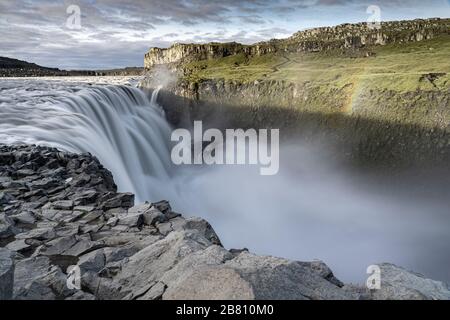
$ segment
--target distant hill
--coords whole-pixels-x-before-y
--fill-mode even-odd
[[[144,71],[144,67],[126,67],[124,68],[113,69],[99,70],[95,70],[96,75],[103,76],[101,75],[108,76],[121,76],[138,75],[142,75]]]
[[[60,70],[56,68],[49,68],[41,66],[38,65],[34,63],[30,63],[25,61],[6,57],[0,57],[0,69],[30,69],[34,70],[39,69],[58,71]]]
[[[50,76],[120,76],[141,75],[143,71],[143,68],[137,67],[129,67],[121,69],[95,70],[62,70],[55,68],[44,67],[36,64],[21,60],[5,57],[0,57],[0,77],[27,77]]]

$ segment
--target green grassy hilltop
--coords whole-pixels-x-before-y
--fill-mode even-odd
[[[384,46],[375,46],[371,48],[370,55],[362,57],[354,56],[350,53],[343,53],[335,51],[319,53],[272,53],[261,56],[248,56],[243,53],[221,58],[191,62],[184,66],[186,71],[185,78],[190,81],[198,81],[222,79],[246,83],[258,80],[282,80],[299,83],[313,82],[317,84],[340,88],[362,82],[377,89],[386,89],[404,92],[418,90],[441,90],[449,87],[450,73],[450,35],[443,35],[431,40],[402,44],[391,44]],[[435,77],[426,75],[431,73],[436,73]]]

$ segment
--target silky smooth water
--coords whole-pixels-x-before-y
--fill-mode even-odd
[[[168,199],[176,210],[186,215],[201,216],[210,222],[227,248],[247,248],[256,253],[273,255],[300,260],[321,259],[329,265],[343,281],[362,282],[366,276],[365,271],[368,265],[379,262],[392,262],[439,280],[450,281],[450,227],[449,204],[446,199],[417,196],[413,198],[394,192],[386,192],[375,186],[367,187],[362,178],[354,176],[331,162],[319,148],[294,143],[281,146],[279,175],[261,177],[257,166],[173,166],[170,157],[172,128],[165,119],[164,112],[156,102],[157,90],[151,98],[132,85],[117,84],[118,79],[74,78],[54,79],[0,79],[0,143],[34,143],[54,146],[71,152],[89,152],[97,156],[103,165],[112,171],[120,190],[134,192],[138,202]]]

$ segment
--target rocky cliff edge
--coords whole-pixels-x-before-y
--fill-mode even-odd
[[[446,284],[428,279],[390,264],[381,264],[382,285],[380,290],[369,291],[364,288],[344,284],[335,277],[330,269],[321,261],[305,262],[293,261],[281,258],[255,255],[244,249],[225,249],[210,224],[201,218],[185,218],[173,211],[167,201],[134,205],[134,194],[118,192],[111,173],[102,166],[96,158],[89,154],[73,154],[46,147],[25,145],[21,146],[0,146],[0,299],[243,299],[450,299],[450,292]],[[80,269],[80,289],[68,285],[68,272],[76,266]]]

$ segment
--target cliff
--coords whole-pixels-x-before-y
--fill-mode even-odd
[[[193,120],[203,120],[216,127],[281,128],[282,137],[293,139],[318,139],[336,147],[336,153],[357,164],[395,167],[415,165],[419,167],[442,165],[447,167],[450,160],[450,66],[448,56],[450,49],[450,19],[431,19],[382,23],[381,29],[369,29],[366,24],[347,24],[334,27],[318,28],[299,32],[288,38],[244,46],[236,44],[193,45],[176,45],[167,49],[154,49],[146,55],[147,76],[141,83],[142,87],[151,89],[164,85],[158,100],[165,109],[170,121],[177,126],[189,127]]]
[[[358,49],[378,45],[413,42],[431,39],[441,34],[448,34],[450,29],[450,19],[429,19],[425,20],[381,22],[381,28],[370,28],[366,23],[352,24],[345,24],[334,27],[315,28],[298,32],[286,39],[266,41],[251,45],[243,45],[235,42],[227,43],[187,44],[175,44],[168,49],[156,48],[151,48],[144,58],[144,67],[149,70],[156,65],[182,63],[220,58],[240,54],[255,56],[278,52],[322,52],[328,50],[335,50]]]
[[[156,48],[157,47],[151,48],[147,54],[145,54],[144,65],[145,69],[149,69],[156,65],[176,63],[179,62],[189,62],[203,60],[214,59],[238,54],[247,51],[249,47],[235,42],[231,43],[186,44],[175,44],[168,49]]]
[[[410,21],[402,21],[382,22],[379,28],[369,27],[367,23],[349,24],[345,24],[334,27],[325,27],[312,29],[298,32],[288,39],[275,41],[280,47],[287,50],[300,52],[315,51],[320,51],[336,49],[359,48],[367,46],[407,43],[431,39],[441,34],[448,34],[450,29],[450,19],[419,19]]]
[[[321,261],[303,262],[253,254],[245,249],[225,249],[209,223],[201,218],[185,218],[173,211],[167,201],[135,205],[133,193],[118,193],[111,174],[91,154],[73,154],[46,147],[21,145],[23,146],[0,146],[0,299],[39,300],[122,299],[131,300],[188,299],[422,299],[450,299],[450,291],[445,283],[432,280],[390,264],[380,264],[382,286],[380,290],[372,290],[352,285],[346,285],[337,279],[327,265]]]

